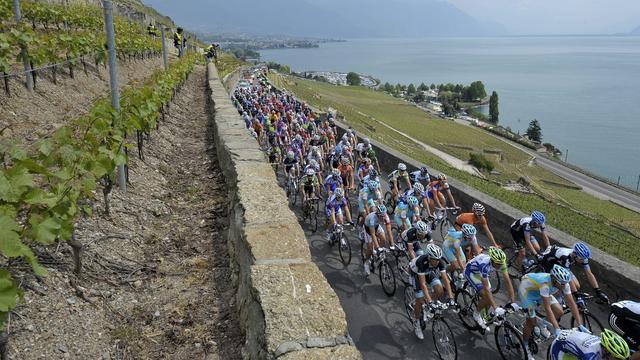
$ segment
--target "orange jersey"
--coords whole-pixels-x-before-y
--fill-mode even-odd
[[[345,166],[342,164],[341,163],[338,167],[339,170],[343,178],[349,174],[353,171],[353,167],[350,165]]]
[[[455,228],[459,231],[463,224],[470,224],[475,226],[478,225],[482,226],[487,225],[486,215],[481,217],[476,216],[474,213],[462,213],[456,217]]]

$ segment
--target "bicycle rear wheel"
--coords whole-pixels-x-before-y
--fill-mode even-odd
[[[432,334],[435,347],[440,359],[445,360],[457,360],[457,347],[454,334],[446,321],[442,318],[438,317],[432,321]]]
[[[378,269],[375,269],[378,271],[379,275],[380,282],[384,292],[388,297],[394,296],[396,289],[396,282],[395,273],[390,265],[386,259],[381,261]]]
[[[460,306],[460,311],[457,313],[463,325],[469,330],[478,330],[479,326],[473,318],[473,313],[476,308],[477,304],[477,299],[474,297],[469,289],[465,287],[456,291],[455,298],[456,303]]]
[[[527,354],[525,344],[519,331],[511,324],[507,322],[501,326],[497,326],[495,330],[495,337],[496,345],[502,358],[506,360],[513,360],[520,359],[527,360]]]
[[[497,271],[491,271],[489,274],[489,280],[491,284],[491,291],[494,295],[496,293],[500,290],[501,282],[501,273]]]
[[[403,255],[396,256],[396,265],[398,272],[400,280],[400,281],[406,285],[410,284],[411,274],[410,275],[409,263],[408,259],[406,255],[402,254]]]
[[[338,245],[339,254],[343,264],[346,266],[350,264],[352,256],[351,249],[351,245],[346,234],[342,234],[342,236],[340,240],[339,241],[339,247]]]
[[[404,303],[406,314],[409,320],[413,323],[414,319],[415,299],[415,293],[412,285],[406,285],[404,291]]]
[[[589,312],[581,312],[582,319],[585,327],[593,334],[597,336],[601,334],[604,329],[601,322],[593,315]],[[577,323],[575,319],[572,314],[571,319],[571,328],[577,327]]]
[[[441,237],[443,240],[444,241],[446,234],[447,236],[448,231],[453,225],[452,221],[448,218],[444,218],[440,223],[440,233]]]

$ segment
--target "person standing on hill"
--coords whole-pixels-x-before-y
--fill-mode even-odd
[[[174,46],[177,48],[178,52],[178,57],[181,57],[183,53],[186,43],[186,38],[183,34],[183,28],[179,27],[178,27],[173,37],[174,42]]]

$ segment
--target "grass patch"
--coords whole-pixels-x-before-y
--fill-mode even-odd
[[[216,65],[220,79],[224,79],[225,76],[231,73],[236,70],[240,67],[246,63],[237,58],[232,54],[220,51]]]
[[[270,79],[276,87],[291,91],[311,105],[324,110],[330,107],[339,110],[357,131],[400,151],[413,158],[436,168],[472,187],[525,212],[536,209],[545,212],[551,225],[634,265],[640,265],[640,250],[636,250],[640,232],[640,215],[607,201],[601,201],[582,191],[554,186],[542,181],[543,179],[563,184],[573,184],[530,162],[529,155],[480,129],[433,117],[409,103],[366,88],[338,86],[274,74],[269,74]],[[383,121],[398,130],[411,135],[421,141],[461,159],[467,159],[470,151],[445,145],[458,144],[480,149],[499,150],[502,154],[502,161],[494,161],[496,170],[501,175],[489,175],[490,179],[500,182],[517,180],[521,177],[527,178],[537,195],[530,195],[509,191],[492,182],[484,180],[453,168],[435,156],[425,151],[403,135],[380,126],[376,121]]]

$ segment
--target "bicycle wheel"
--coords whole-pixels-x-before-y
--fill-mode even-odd
[[[309,219],[312,232],[314,233],[317,231],[318,225],[318,212],[313,210],[313,208],[310,209]]]
[[[338,245],[339,254],[343,264],[346,266],[350,264],[352,256],[351,251],[351,245],[346,234],[342,234],[342,236],[340,240],[339,241],[339,247]]]
[[[293,190],[293,200],[292,205],[295,205],[297,201],[298,195],[298,187],[296,183],[294,181]]]
[[[410,275],[409,262],[407,257],[405,254],[401,254],[403,255],[396,256],[396,265],[398,272],[400,280],[400,281],[406,285],[410,284],[411,274]]]
[[[454,334],[445,320],[441,317],[437,317],[432,322],[432,334],[435,347],[440,359],[445,360],[457,360],[457,347]]]
[[[393,214],[395,210],[396,202],[393,195],[390,191],[386,191],[384,197],[384,203],[387,208],[387,211],[388,215],[393,215]]]
[[[414,321],[415,293],[415,292],[412,285],[406,285],[404,291],[404,303],[406,314],[409,320],[413,323]]]
[[[379,267],[377,270],[379,274],[379,277],[381,285],[385,294],[389,297],[394,296],[396,289],[396,282],[395,273],[391,267],[386,259],[385,259],[380,262]]]
[[[501,326],[497,326],[495,330],[495,337],[496,345],[502,358],[506,360],[519,359],[527,360],[527,354],[525,344],[519,331],[511,324],[507,322]]]
[[[460,310],[458,313],[459,318],[462,323],[467,329],[472,331],[479,330],[479,326],[473,318],[473,313],[476,308],[477,304],[477,298],[473,295],[468,287],[466,287],[455,292],[455,299],[456,303],[460,306]]]
[[[490,271],[489,276],[489,280],[491,284],[491,292],[494,294],[498,292],[500,288],[501,284],[501,275],[502,274],[497,271]]]
[[[516,262],[517,260],[518,255],[518,251],[514,250],[511,253],[511,248],[507,248],[509,252],[505,251],[507,255],[507,268],[509,275],[512,279],[521,279],[523,275],[521,267],[518,266]]]
[[[442,239],[444,240],[446,235],[447,235],[448,231],[453,225],[452,221],[449,218],[445,218],[441,220],[440,225],[440,234]]]
[[[584,326],[593,334],[597,336],[601,334],[604,329],[601,322],[593,315],[589,312],[581,311],[581,316],[583,320]],[[572,314],[571,319],[571,329],[577,326],[575,319]]]

